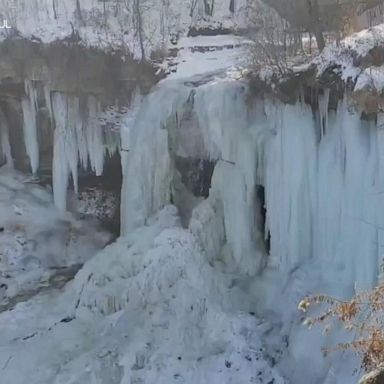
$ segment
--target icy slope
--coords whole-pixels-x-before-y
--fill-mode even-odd
[[[52,293],[19,305],[13,311],[0,314],[0,363],[3,367],[1,378],[4,382],[40,384],[89,383],[99,384],[166,383],[268,383],[283,384],[283,379],[265,362],[262,345],[257,333],[258,325],[256,318],[248,313],[250,300],[234,281],[237,276],[224,274],[211,266],[191,233],[181,228],[174,207],[168,206],[142,227],[108,247],[88,262],[63,294]]]
[[[95,222],[77,220],[70,214],[60,215],[53,206],[52,197],[49,191],[34,184],[32,179],[4,167],[0,169],[0,283],[1,287],[0,308],[16,302],[51,284],[58,283],[71,279],[83,263],[110,240],[111,236],[97,227]]]

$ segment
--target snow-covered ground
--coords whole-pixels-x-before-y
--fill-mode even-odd
[[[304,56],[299,56],[289,59],[285,69],[288,77],[313,70],[317,78],[324,76],[334,80],[338,78],[343,82],[349,85],[351,90],[356,92],[361,91],[366,91],[381,94],[384,87],[384,57],[383,53],[384,47],[384,24],[380,24],[371,28],[360,31],[349,36],[342,40],[338,43],[334,42],[327,45],[323,51],[313,59],[309,59]],[[261,69],[258,74],[259,78],[267,83],[274,81],[278,82],[284,77],[276,66],[268,65]]]
[[[246,0],[236,0],[231,8],[231,0],[214,1],[210,0],[199,0],[195,1],[175,0],[170,1],[158,0],[139,0],[139,20],[135,1],[63,0],[0,0],[0,13],[8,22],[10,26],[22,36],[49,43],[58,40],[63,40],[71,36],[81,40],[83,45],[109,49],[123,49],[130,53],[136,58],[141,58],[143,48],[147,58],[151,52],[167,49],[180,37],[186,36],[193,30],[207,29],[216,30],[235,30],[247,28],[248,20],[248,5]],[[2,30],[2,36],[6,37],[10,30]],[[144,46],[140,45],[140,37]],[[76,37],[72,34],[76,30]]]
[[[322,75],[325,71],[333,68],[335,74],[338,74],[344,81],[351,80],[352,82],[357,81],[356,90],[359,90],[366,85],[371,85],[366,75],[371,71],[376,72],[376,68],[375,59],[383,60],[382,53],[379,57],[369,56],[372,49],[377,48],[381,49],[384,45],[384,24],[379,25],[371,28],[354,34],[345,38],[338,46],[336,43],[326,47],[322,53],[314,59],[313,63],[317,69],[318,75]],[[382,90],[382,81],[378,83],[377,74],[373,73],[375,83],[379,86],[378,91]]]
[[[48,287],[52,284],[62,285],[74,275],[84,262],[105,246],[112,239],[110,235],[98,228],[97,223],[87,220],[80,220],[69,214],[60,215],[53,205],[51,192],[35,184],[34,179],[2,166],[0,170],[0,284],[1,288],[0,309],[13,304],[19,300],[24,300],[35,293]]]
[[[62,294],[52,291],[38,296],[28,302],[19,304],[14,310],[0,314],[0,364],[2,368],[1,381],[16,384],[71,384],[100,383],[106,384],[159,383],[250,383],[283,384],[283,380],[267,361],[258,332],[259,322],[249,311],[249,298],[235,282],[236,276],[221,273],[218,269],[211,266],[192,233],[181,228],[175,207],[168,206],[148,221],[147,225],[112,244],[89,261]]]
[[[236,72],[241,72],[241,69],[246,67],[247,63],[247,51],[251,42],[242,37],[231,35],[221,35],[217,36],[209,36],[187,37],[181,38],[178,43],[174,48],[177,52],[177,56],[165,59],[165,71],[167,75],[165,80],[188,79],[198,75],[207,76],[210,72],[214,75],[221,75],[225,72],[231,71]]]

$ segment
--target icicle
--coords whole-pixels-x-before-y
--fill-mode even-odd
[[[57,128],[54,133],[54,144],[53,167],[53,183],[54,201],[55,205],[61,212],[65,212],[66,208],[67,198],[67,193],[69,173],[69,169],[68,164],[66,160],[65,147],[64,139],[62,133]]]
[[[6,163],[7,166],[13,168],[14,164],[12,156],[10,143],[9,138],[9,127],[5,116],[3,112],[0,109],[0,121],[1,143],[1,154],[3,158],[1,160],[5,159]]]
[[[55,122],[54,145],[54,164],[53,168],[54,194],[55,205],[62,211],[66,209],[66,192],[68,185],[68,180],[70,173],[72,176],[75,193],[78,193],[78,168],[79,156],[77,136],[77,124],[80,119],[79,112],[79,101],[77,97],[68,97],[60,93],[55,93],[52,98],[52,108]]]
[[[48,109],[49,114],[51,122],[55,121],[54,120],[52,108],[51,93],[50,89],[46,86],[44,88],[44,95],[46,106]]]
[[[66,137],[65,147],[67,159],[72,176],[73,182],[74,190],[77,195],[78,191],[78,172],[79,154],[77,136],[77,125],[80,119],[79,112],[79,99],[76,97],[67,97],[67,108],[68,112],[67,121],[66,132],[65,139]]]
[[[25,89],[27,97],[23,98],[22,102],[23,120],[23,124],[24,140],[27,153],[30,160],[31,167],[32,173],[36,174],[39,166],[39,149],[37,131],[36,118],[38,106],[37,103],[37,95],[35,89],[30,81],[25,81]]]
[[[330,94],[330,89],[326,88],[323,95],[319,95],[318,104],[319,104],[319,108],[321,137],[322,138],[325,134],[327,130],[328,120],[328,113]]]
[[[80,164],[83,169],[86,170],[88,169],[88,147],[86,133],[88,114],[87,99],[81,98],[79,101],[79,117],[76,123],[77,141],[78,145],[78,149]]]
[[[88,96],[88,117],[86,127],[86,133],[89,157],[92,169],[96,174],[96,176],[101,176],[103,172],[104,160],[104,155],[105,151],[103,143],[103,133],[102,128],[98,121],[97,117],[99,109],[100,109],[98,101],[95,96]]]

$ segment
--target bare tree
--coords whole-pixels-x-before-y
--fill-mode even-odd
[[[143,22],[143,18],[141,4],[141,0],[134,0],[134,11],[136,23],[136,30],[138,35],[141,53],[141,60],[144,61],[146,60],[146,57],[144,45],[144,37]]]
[[[362,12],[373,8],[382,3],[382,0],[261,0],[266,4],[276,10],[280,16],[288,21],[292,27],[299,28],[311,33],[315,36],[319,50],[322,50],[325,46],[325,40],[324,36],[325,32],[337,32],[342,31],[352,12]]]
[[[324,327],[325,334],[327,334],[341,325],[346,330],[350,332],[353,341],[336,345],[332,347],[324,349],[324,353],[340,351],[349,351],[358,355],[361,359],[361,366],[362,370],[370,374],[364,377],[360,383],[371,384],[378,384],[383,383],[384,373],[384,285],[382,284],[370,291],[359,293],[349,300],[345,300],[325,295],[318,295],[306,298],[299,303],[299,309],[303,312],[307,313],[312,310],[314,317],[307,317],[304,323],[308,326],[320,325]]]
[[[250,46],[249,51],[250,66],[258,72],[263,69],[268,68],[283,75],[288,72],[287,58],[290,54],[290,51],[293,50],[292,55],[296,53],[296,48],[295,43],[298,39],[293,37],[296,31],[291,35],[286,21],[280,17],[274,9],[262,3],[254,3],[249,6],[247,10],[250,20],[250,28],[249,39],[253,42]]]
[[[80,2],[80,0],[76,0],[76,14],[75,14],[77,19],[78,19],[81,25],[84,25],[84,20],[82,14]]]
[[[317,43],[318,48],[321,52],[323,50],[325,46],[324,31],[324,27],[322,23],[320,18],[319,5],[318,0],[307,0],[307,10],[308,10],[310,26],[313,28],[309,28],[307,29],[314,33]]]
[[[192,17],[196,8],[198,0],[192,0],[191,2],[190,13],[190,17]]]
[[[139,43],[141,58],[142,61],[146,61],[145,45],[146,39],[146,33],[144,25],[144,14],[148,7],[147,0],[123,0],[124,2],[125,10],[128,16],[132,21],[134,31]]]

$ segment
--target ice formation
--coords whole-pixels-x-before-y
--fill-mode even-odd
[[[8,362],[10,349],[0,347],[0,362],[6,364],[1,380],[22,384],[27,377],[31,384],[91,383],[122,384],[140,383],[153,384],[174,382],[208,384],[259,382],[283,384],[284,380],[267,362],[258,332],[260,324],[253,314],[249,314],[249,298],[232,280],[232,276],[212,268],[191,232],[181,228],[176,209],[168,205],[148,221],[145,227],[138,228],[126,237],[109,246],[86,265],[61,295],[54,294],[37,297],[28,303],[28,312],[22,303],[13,311],[0,314],[0,332],[2,345],[13,344],[12,357]],[[42,309],[46,315],[41,318]],[[36,322],[40,325],[36,331]]]
[[[88,259],[111,239],[111,236],[102,230],[90,220],[77,220],[72,214],[61,215],[52,204],[52,197],[49,190],[32,183],[28,177],[7,167],[1,167],[0,172],[0,282],[2,289],[6,287],[5,292],[1,292],[0,301],[0,312],[4,311],[4,306],[23,300],[23,297],[42,289],[52,283],[60,272],[75,268],[73,273]]]
[[[53,130],[53,160],[52,173],[55,206],[62,211],[66,211],[68,184],[71,177],[74,191],[78,192],[78,170],[81,166],[85,171],[89,168],[98,176],[102,176],[105,156],[112,156],[119,148],[119,133],[110,131],[104,128],[98,117],[102,112],[100,104],[95,95],[74,95],[50,90],[48,86],[42,86],[36,82],[25,81],[26,95],[22,100],[24,142],[33,175],[37,174],[39,169],[39,140],[44,140],[44,145],[49,145],[46,134],[38,124],[37,115],[42,105],[47,108],[51,124],[51,130]],[[12,165],[12,150],[9,139],[8,126],[5,116],[1,112],[1,153],[8,165]]]
[[[319,99],[319,106],[315,116],[311,107],[299,101],[293,106],[266,97],[257,99],[251,106],[246,102],[247,86],[242,81],[222,80],[200,85],[193,89],[187,84],[168,82],[153,92],[146,101],[131,132],[131,150],[125,167],[122,209],[122,220],[126,233],[139,225],[143,225],[150,216],[170,201],[170,184],[174,175],[173,156],[189,147],[189,155],[208,158],[216,162],[209,198],[195,208],[189,227],[213,260],[221,260],[239,273],[253,275],[261,272],[257,290],[261,292],[259,308],[262,313],[275,312],[288,323],[299,320],[293,311],[301,297],[311,290],[321,290],[347,298],[355,292],[369,288],[376,284],[382,267],[383,225],[380,213],[383,207],[382,141],[381,116],[378,123],[362,120],[360,111],[350,105],[347,94],[339,103],[336,110],[329,108],[330,91],[326,88]],[[291,330],[284,328],[280,336],[292,337],[290,355],[297,367],[305,360],[311,366],[305,347],[309,341],[298,341],[298,322]],[[257,186],[265,188],[266,221],[264,226],[260,216],[260,203],[257,196]],[[193,121],[193,129],[187,139],[182,137],[185,110]],[[330,363],[320,357],[318,368],[313,375],[320,379]],[[204,150],[191,147],[190,142],[197,135],[203,139]],[[266,252],[264,241],[270,234],[270,252]]]
[[[22,101],[23,119],[24,141],[26,148],[26,150],[30,160],[31,167],[33,174],[36,174],[39,166],[39,147],[38,140],[36,115],[38,108],[37,92],[31,81],[27,80],[25,83],[25,87],[26,97],[24,97]]]

